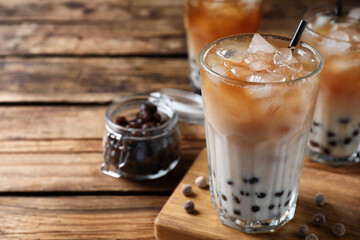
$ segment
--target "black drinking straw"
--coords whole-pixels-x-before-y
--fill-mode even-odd
[[[338,0],[337,4],[336,15],[337,16],[342,16],[343,14],[343,0]]]
[[[293,37],[289,46],[288,46],[289,48],[297,46],[297,45],[299,42],[307,23],[307,21],[303,20],[301,20],[295,33]]]

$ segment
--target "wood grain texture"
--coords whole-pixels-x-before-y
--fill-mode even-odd
[[[164,196],[143,196],[99,196],[45,197],[41,198],[35,197],[0,197],[0,239],[24,239],[28,240],[39,239],[92,239],[109,239],[148,240],[153,239],[153,222],[156,215],[168,197]]]
[[[182,18],[183,12],[183,0],[164,0],[160,1],[156,0],[73,0],[12,0],[10,1],[0,1],[0,17],[3,21],[10,22],[32,21],[53,22],[102,22],[107,21],[110,23],[116,21],[136,21],[139,19],[159,19]]]
[[[102,152],[78,153],[67,152],[67,151],[56,153],[57,152],[40,153],[34,149],[34,153],[26,152],[4,153],[0,154],[0,193],[29,192],[47,192],[51,194],[55,192],[96,192],[108,192],[112,191],[121,192],[169,192],[173,190],[191,165],[199,152],[205,145],[204,141],[192,142],[182,142],[181,160],[178,166],[166,176],[157,180],[147,181],[133,181],[122,178],[118,179],[107,176],[101,173],[100,166],[103,162],[103,156]],[[91,149],[91,151],[98,151],[98,149]]]
[[[191,164],[200,150],[205,146],[204,135],[204,127],[200,125],[179,124],[179,128],[182,133],[182,160],[178,167],[167,177],[155,181],[143,182],[135,182],[122,179],[116,179],[103,175],[100,171],[100,166],[103,161],[102,150],[102,136],[104,132],[104,118],[105,106],[2,106],[0,112],[0,192],[18,192],[29,191],[40,192],[45,191],[49,192],[54,191],[171,191],[175,187]]]
[[[158,91],[162,88],[176,88],[186,90],[190,90],[190,84],[187,59],[137,58],[21,58],[5,58],[0,61],[0,102],[69,102],[104,103],[109,102],[121,96],[142,92]]]
[[[137,54],[186,54],[185,33],[183,25],[183,0],[176,0],[149,1],[143,0],[123,0],[119,1],[111,0],[102,1],[96,0],[87,1],[83,0],[76,1],[66,0],[56,1],[44,0],[40,1],[32,0],[14,0],[0,2],[0,19],[2,23],[0,27],[0,55],[65,55],[89,55],[98,54],[102,55]],[[312,0],[299,1],[274,0],[265,2],[262,23],[259,31],[278,33],[289,35],[293,34],[297,23],[301,15],[308,7],[314,5]],[[320,0],[319,2],[333,2],[330,0]]]
[[[28,142],[32,145],[31,140],[61,140],[77,140],[81,141],[94,140],[101,140],[105,130],[105,114],[106,106],[68,106],[0,106],[0,144],[7,144],[5,140],[23,141],[21,144]],[[204,125],[195,125],[184,123],[177,124],[182,134],[182,140],[205,140]],[[6,149],[2,149],[0,152],[6,151]],[[96,151],[98,151],[98,146]]]
[[[306,158],[306,163],[302,175],[300,186],[300,190],[295,217],[292,221],[276,232],[272,234],[263,234],[247,235],[221,224],[216,213],[211,204],[209,190],[205,190],[194,187],[195,196],[192,199],[198,212],[196,215],[187,214],[182,208],[183,203],[188,199],[181,192],[181,184],[186,183],[192,184],[198,175],[208,176],[207,165],[206,151],[203,151],[199,156],[163,208],[155,221],[155,234],[158,240],[169,239],[170,235],[172,240],[188,240],[237,239],[260,239],[265,240],[280,239],[284,240],[297,239],[299,238],[294,234],[298,226],[302,224],[308,224],[310,231],[315,233],[321,239],[331,240],[339,238],[333,236],[330,230],[332,225],[337,222],[342,222],[346,227],[346,234],[342,239],[353,240],[360,239],[360,193],[358,187],[360,183],[360,167],[356,167],[356,174],[351,175],[322,171],[311,167],[307,167],[310,160]],[[327,221],[325,226],[318,228],[312,224],[312,216],[321,211],[326,217]],[[319,192],[324,193],[327,199],[327,204],[323,207],[319,207],[314,204],[313,199],[314,195]]]
[[[140,0],[123,0],[119,1],[111,0],[101,1],[97,0],[87,1],[83,0],[79,1],[66,0],[56,1],[43,0],[39,1],[33,0],[27,1],[0,1],[0,18],[2,22],[0,26],[0,55],[26,55],[49,54],[88,55],[149,54],[162,54],[166,53],[177,54],[184,54],[186,49],[182,16],[183,8],[181,0],[152,1]]]
[[[174,18],[173,22],[165,19],[136,21],[110,24],[106,23],[88,24],[79,23],[65,24],[60,25],[52,23],[25,23],[6,25],[0,25],[0,55],[35,55],[39,54],[44,55],[108,55],[131,54],[163,54],[167,53],[176,54],[184,54],[185,44],[183,24],[181,19]]]

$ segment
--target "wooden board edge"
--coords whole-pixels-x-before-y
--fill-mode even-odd
[[[175,196],[175,192],[180,191],[181,185],[182,184],[180,184],[187,175],[188,172],[192,169],[199,158],[203,158],[203,155],[207,155],[206,146],[205,148],[201,150],[201,151],[196,158],[193,163],[179,183],[157,216],[154,222],[154,234],[156,239],[159,240],[164,240],[168,239],[169,236],[175,232],[176,232],[176,235],[171,235],[171,239],[174,240],[183,240],[187,239],[192,240],[207,240],[207,239],[197,236],[191,235],[191,236],[180,228],[174,227],[170,227],[167,224],[166,220],[162,219],[162,215],[167,207],[169,201],[170,203]],[[169,229],[170,228],[173,230],[169,231]]]

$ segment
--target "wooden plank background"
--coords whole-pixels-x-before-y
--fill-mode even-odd
[[[182,162],[177,169],[163,179],[146,182],[135,182],[123,179],[113,179],[101,174],[99,168],[102,161],[101,144],[104,127],[104,111],[108,103],[115,98],[137,92],[152,91],[167,87],[190,90],[187,63],[182,0],[0,0],[0,239],[154,239],[153,224],[155,217],[200,150],[205,146],[203,127],[181,124],[182,138]],[[260,31],[291,35],[294,31],[301,13],[315,2],[308,0],[265,0],[264,11]],[[342,173],[341,169],[323,167],[313,163],[308,163],[304,166]]]

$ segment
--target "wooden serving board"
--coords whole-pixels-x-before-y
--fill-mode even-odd
[[[346,228],[346,233],[341,239],[352,240],[360,240],[360,165],[343,168],[336,168],[312,162],[307,157],[305,161],[300,186],[300,191],[297,203],[297,207],[294,219],[276,232],[268,234],[258,234],[248,235],[224,225],[220,222],[216,213],[211,203],[209,190],[199,189],[194,183],[196,177],[202,175],[208,177],[208,172],[206,150],[204,149],[198,157],[160,212],[155,221],[155,235],[158,240],[210,240],[217,239],[232,240],[237,239],[248,240],[252,239],[261,240],[266,239],[272,240],[303,239],[296,236],[295,232],[298,226],[302,224],[308,224],[311,233],[315,233],[322,240],[340,239],[331,234],[331,226],[335,223],[340,222],[344,224]],[[323,213],[326,217],[326,224],[321,227],[317,227],[312,224],[313,215],[317,213]],[[324,193],[327,199],[325,206],[321,207],[315,205],[313,200],[314,195],[319,192]],[[196,214],[189,214],[183,210],[183,203],[189,199],[193,200],[195,204]],[[194,194],[190,197],[184,196],[181,191],[181,186],[185,183],[192,184]]]

